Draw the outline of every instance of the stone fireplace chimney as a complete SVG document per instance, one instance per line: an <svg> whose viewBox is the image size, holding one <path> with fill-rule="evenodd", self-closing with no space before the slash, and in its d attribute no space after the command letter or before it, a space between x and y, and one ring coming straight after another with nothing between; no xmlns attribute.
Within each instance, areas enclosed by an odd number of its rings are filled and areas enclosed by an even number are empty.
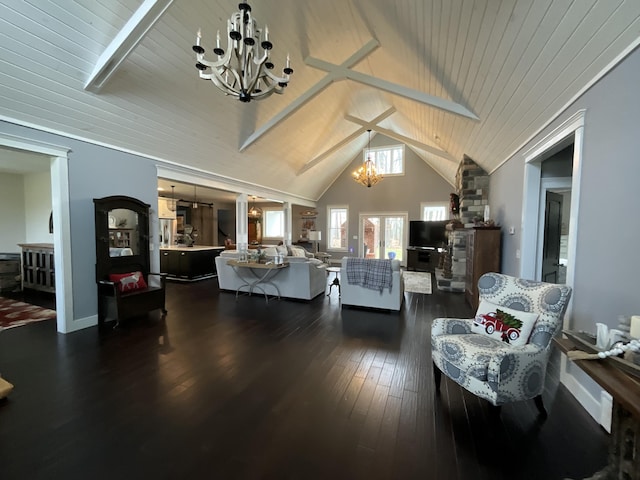
<svg viewBox="0 0 640 480"><path fill-rule="evenodd" d="M460 200L460 220L465 225L473 223L474 216L483 219L485 207L489 203L488 199L489 195L489 175L467 155L464 155L456 174L456 186Z"/></svg>

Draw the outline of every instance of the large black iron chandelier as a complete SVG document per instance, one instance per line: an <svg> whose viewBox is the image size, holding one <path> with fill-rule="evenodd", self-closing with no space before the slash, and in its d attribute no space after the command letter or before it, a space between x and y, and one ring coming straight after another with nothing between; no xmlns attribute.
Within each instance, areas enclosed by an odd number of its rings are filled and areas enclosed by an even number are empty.
<svg viewBox="0 0 640 480"><path fill-rule="evenodd" d="M274 64L269 60L269 51L273 48L273 44L269 41L269 31L267 25L262 31L251 14L251 6L247 3L240 3L238 12L233 13L227 23L227 39L228 45L226 51L220 47L220 31L217 32L216 43L213 53L219 58L215 62L204 60L205 49L201 45L201 30L197 34L196 43L193 47L197 60L196 67L199 71L200 78L210 80L227 95L236 96L241 102L249 102L253 99L259 100L267 97L274 93L282 94L289 81L289 77L293 72L288 54L282 78L269 72L274 68Z"/></svg>
<svg viewBox="0 0 640 480"><path fill-rule="evenodd" d="M368 130L369 136L367 154L365 162L361 166L360 168L352 173L354 180L364 186L369 188L383 179L382 175L377 173L374 163L371 159L370 147L371 135L371 129Z"/></svg>

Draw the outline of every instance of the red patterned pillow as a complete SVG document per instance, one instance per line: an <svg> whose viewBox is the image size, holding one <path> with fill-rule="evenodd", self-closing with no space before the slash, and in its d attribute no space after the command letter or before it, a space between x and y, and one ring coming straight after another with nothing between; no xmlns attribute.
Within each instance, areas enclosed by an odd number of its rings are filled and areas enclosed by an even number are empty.
<svg viewBox="0 0 640 480"><path fill-rule="evenodd" d="M135 271L137 272L132 272L120 274L110 274L109 277L110 281L117 283L117 287L120 292L124 293L141 289L147 288L147 285L143 276L140 271Z"/></svg>

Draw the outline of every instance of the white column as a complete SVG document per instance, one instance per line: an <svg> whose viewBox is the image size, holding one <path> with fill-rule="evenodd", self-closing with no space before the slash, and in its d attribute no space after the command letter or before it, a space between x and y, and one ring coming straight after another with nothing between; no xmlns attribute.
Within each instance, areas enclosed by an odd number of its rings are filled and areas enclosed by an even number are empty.
<svg viewBox="0 0 640 480"><path fill-rule="evenodd" d="M236 201L236 247L239 251L248 249L248 198L247 194L238 194Z"/></svg>
<svg viewBox="0 0 640 480"><path fill-rule="evenodd" d="M284 236L283 241L285 245L290 246L292 242L292 211L290 202L283 202L284 227Z"/></svg>

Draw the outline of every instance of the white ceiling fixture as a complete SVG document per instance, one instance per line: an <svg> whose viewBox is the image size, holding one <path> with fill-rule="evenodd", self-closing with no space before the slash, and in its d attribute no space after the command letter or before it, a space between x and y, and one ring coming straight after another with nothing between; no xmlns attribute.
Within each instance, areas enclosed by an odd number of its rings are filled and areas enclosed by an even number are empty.
<svg viewBox="0 0 640 480"><path fill-rule="evenodd" d="M207 61L204 57L205 50L201 45L201 30L197 32L196 43L193 47L197 60L196 67L199 71L200 78L210 80L227 95L236 97L242 102L249 102L253 99L259 100L267 97L274 93L282 94L288 83L293 70L290 65L290 58L288 53L282 78L269 72L275 66L269 59L269 53L273 46L269 39L268 25L262 30L252 16L250 4L244 2L239 4L239 11L232 14L227 23L227 47L226 51L220 47L221 39L219 29L216 36L216 46L212 51L218 57L217 61Z"/></svg>

